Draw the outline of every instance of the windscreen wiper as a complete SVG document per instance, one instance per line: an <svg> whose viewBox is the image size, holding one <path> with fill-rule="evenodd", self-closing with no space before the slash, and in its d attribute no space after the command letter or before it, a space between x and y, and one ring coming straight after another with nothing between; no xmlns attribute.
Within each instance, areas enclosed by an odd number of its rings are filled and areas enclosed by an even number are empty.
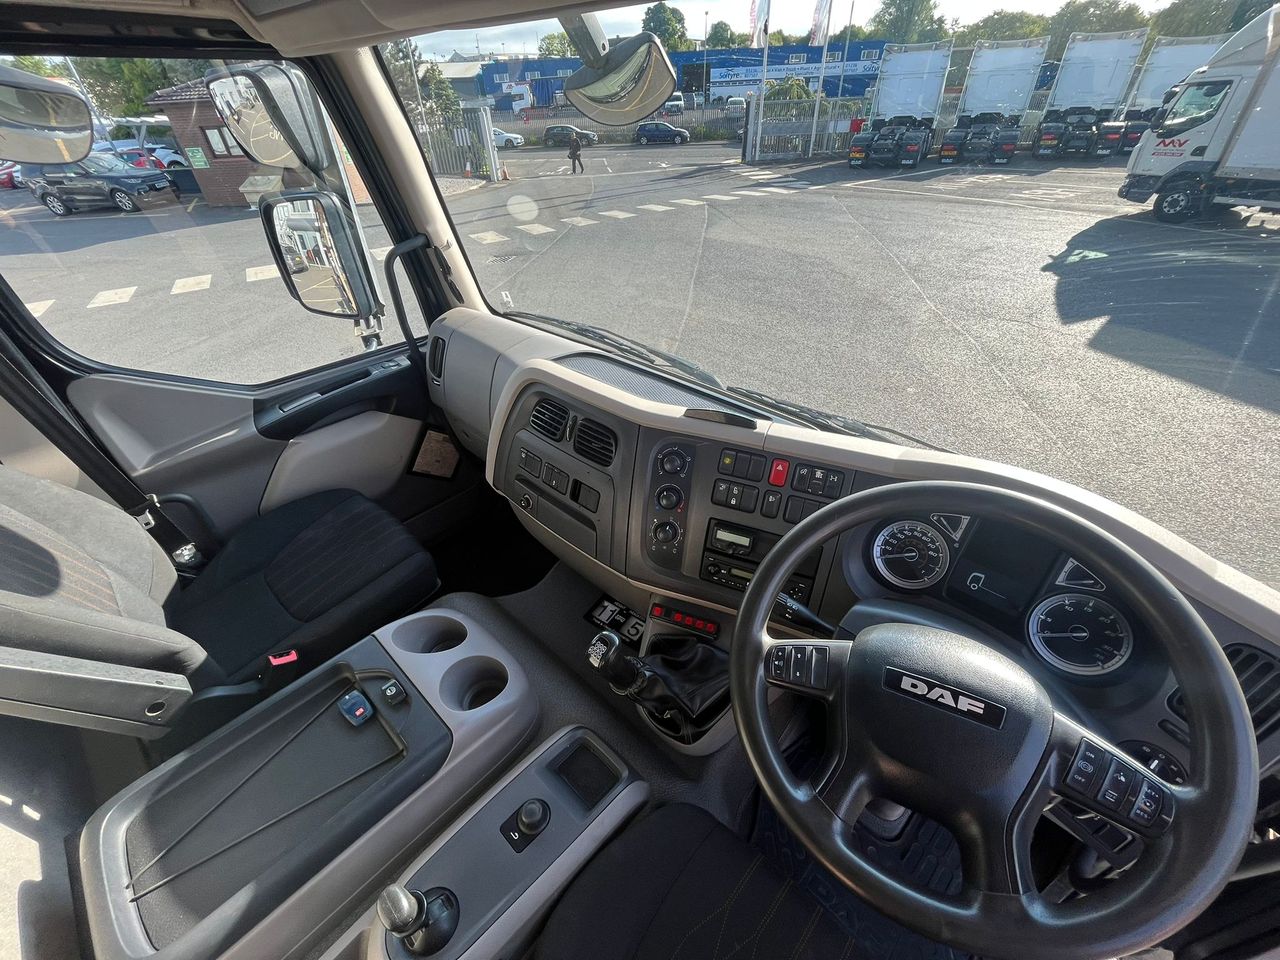
<svg viewBox="0 0 1280 960"><path fill-rule="evenodd" d="M572 333L593 343L612 348L616 352L635 360L676 370L695 380L720 390L724 389L720 381L703 368L674 354L646 345L639 341L597 326L543 315L517 311L507 311L505 315L547 324Z"/></svg>
<svg viewBox="0 0 1280 960"><path fill-rule="evenodd" d="M894 437L922 447L939 452L948 453L952 451L895 428L874 424L837 414L822 411L791 401L780 399L759 391L739 386L728 386L725 390L732 394L773 409L816 429L885 442L895 442Z"/></svg>

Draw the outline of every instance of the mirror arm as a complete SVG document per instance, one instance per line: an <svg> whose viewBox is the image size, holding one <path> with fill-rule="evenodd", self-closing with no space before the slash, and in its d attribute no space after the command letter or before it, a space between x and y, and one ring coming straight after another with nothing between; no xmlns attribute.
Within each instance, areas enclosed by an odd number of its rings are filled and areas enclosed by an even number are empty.
<svg viewBox="0 0 1280 960"><path fill-rule="evenodd" d="M424 234L418 234L391 247L384 261L385 278L394 310L407 348L410 361L422 377L424 384L429 384L429 378L426 358L421 346L412 331L404 308L398 281L395 275L394 267L397 261L406 254L431 244L429 240Z"/></svg>
<svg viewBox="0 0 1280 960"><path fill-rule="evenodd" d="M572 14L560 17L559 21L575 50L586 66L596 69L602 68L610 46L596 14L587 14Z"/></svg>

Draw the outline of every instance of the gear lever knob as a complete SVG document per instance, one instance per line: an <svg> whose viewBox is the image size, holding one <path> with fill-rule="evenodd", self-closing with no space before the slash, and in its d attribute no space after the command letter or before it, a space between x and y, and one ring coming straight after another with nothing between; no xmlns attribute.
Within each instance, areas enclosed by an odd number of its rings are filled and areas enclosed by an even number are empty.
<svg viewBox="0 0 1280 960"><path fill-rule="evenodd" d="M619 635L612 631L605 630L596 634L588 647L587 656L589 663L614 687L620 691L631 688L640 678L641 670L640 665L626 650Z"/></svg>
<svg viewBox="0 0 1280 960"><path fill-rule="evenodd" d="M400 884L391 884L384 889L377 900L376 911L379 919L389 932L398 938L404 938L418 930L424 922L425 907L419 895Z"/></svg>

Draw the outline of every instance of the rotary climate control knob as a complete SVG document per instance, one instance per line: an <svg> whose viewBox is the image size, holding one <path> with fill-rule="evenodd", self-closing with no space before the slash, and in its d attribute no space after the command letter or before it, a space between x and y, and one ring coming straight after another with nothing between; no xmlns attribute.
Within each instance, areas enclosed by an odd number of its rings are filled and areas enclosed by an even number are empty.
<svg viewBox="0 0 1280 960"><path fill-rule="evenodd" d="M683 501L683 493L677 486L667 484L659 488L656 494L656 501L659 507L666 510L675 510Z"/></svg>
<svg viewBox="0 0 1280 960"><path fill-rule="evenodd" d="M661 457L660 464L660 468L663 473L670 474L680 474L685 470L688 461L686 456L679 450L672 449L664 452Z"/></svg>
<svg viewBox="0 0 1280 960"><path fill-rule="evenodd" d="M655 524L653 528L653 537L657 542L666 544L674 542L680 536L680 529L678 525L670 521L663 521Z"/></svg>

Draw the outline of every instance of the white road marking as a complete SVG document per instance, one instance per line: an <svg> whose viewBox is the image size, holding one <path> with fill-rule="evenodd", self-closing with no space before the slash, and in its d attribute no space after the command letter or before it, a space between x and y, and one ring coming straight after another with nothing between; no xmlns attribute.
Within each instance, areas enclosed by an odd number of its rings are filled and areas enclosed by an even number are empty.
<svg viewBox="0 0 1280 960"><path fill-rule="evenodd" d="M738 197L720 194L714 194L710 195L705 195L703 199L722 201L733 201L739 199Z"/></svg>
<svg viewBox="0 0 1280 960"><path fill-rule="evenodd" d="M384 260L391 249L390 245L385 247L371 248L370 252L375 259Z"/></svg>
<svg viewBox="0 0 1280 960"><path fill-rule="evenodd" d="M1016 197L1049 201L1068 199L1077 196L1076 192L1062 189L1046 187L1010 193L1011 196Z"/></svg>
<svg viewBox="0 0 1280 960"><path fill-rule="evenodd" d="M102 291L96 294L88 304L87 308L93 308L129 302L137 289L136 286L115 289Z"/></svg>
<svg viewBox="0 0 1280 960"><path fill-rule="evenodd" d="M690 206L699 205L705 205L704 201L684 198L677 199L674 199L669 202L679 204Z"/></svg>
<svg viewBox="0 0 1280 960"><path fill-rule="evenodd" d="M642 204L637 206L637 209L639 209L656 212L667 211L673 210L673 207L656 204Z"/></svg>
<svg viewBox="0 0 1280 960"><path fill-rule="evenodd" d="M580 216L573 216L575 217L562 218L562 222L568 223L575 226L583 226L596 224L600 221Z"/></svg>
<svg viewBox="0 0 1280 960"><path fill-rule="evenodd" d="M732 159L720 161L721 164L741 164L741 158L734 158Z"/></svg>
<svg viewBox="0 0 1280 960"><path fill-rule="evenodd" d="M508 240L506 236L493 231L486 231L479 233L470 235L471 238L482 244L489 244L496 243Z"/></svg>
<svg viewBox="0 0 1280 960"><path fill-rule="evenodd" d="M34 318L40 318L55 301L51 299L25 304L24 305Z"/></svg>
<svg viewBox="0 0 1280 960"><path fill-rule="evenodd" d="M751 190L743 189L733 191L735 194L756 197L766 196L766 194L759 190Z"/></svg>
<svg viewBox="0 0 1280 960"><path fill-rule="evenodd" d="M552 232L556 232L556 228L536 223L524 224L517 225L517 228L531 235L538 235Z"/></svg>
<svg viewBox="0 0 1280 960"><path fill-rule="evenodd" d="M806 189L811 190L823 189L831 185L825 183L823 184L809 185Z"/></svg>
<svg viewBox="0 0 1280 960"><path fill-rule="evenodd" d="M251 267L246 269L245 274L246 282L250 282L279 277L278 268L274 265L264 265L266 266Z"/></svg>
<svg viewBox="0 0 1280 960"><path fill-rule="evenodd" d="M782 187L766 186L761 188L762 190L776 194L789 195L796 191Z"/></svg>
<svg viewBox="0 0 1280 960"><path fill-rule="evenodd" d="M617 210L610 210L608 211L598 211L598 215L620 220L637 216L634 214L629 212Z"/></svg>
<svg viewBox="0 0 1280 960"><path fill-rule="evenodd" d="M770 181L784 178L783 174L774 173L766 171L743 171L742 175L756 180L765 181Z"/></svg>
<svg viewBox="0 0 1280 960"><path fill-rule="evenodd" d="M211 275L202 275L176 279L170 291L171 295L208 289L211 284Z"/></svg>

